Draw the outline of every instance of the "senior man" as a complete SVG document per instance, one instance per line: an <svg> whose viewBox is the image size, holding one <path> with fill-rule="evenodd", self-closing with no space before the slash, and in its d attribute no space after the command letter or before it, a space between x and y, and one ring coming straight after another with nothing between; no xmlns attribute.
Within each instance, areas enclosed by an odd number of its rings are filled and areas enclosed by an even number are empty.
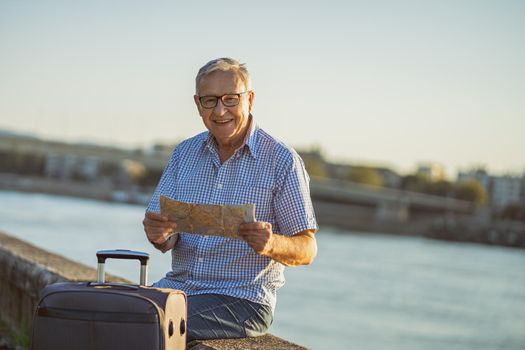
<svg viewBox="0 0 525 350"><path fill-rule="evenodd" d="M310 265L317 253L315 233L318 229L309 193L309 179L301 159L295 151L260 128L251 113L254 97L249 74L245 65L231 58L219 58L209 62L200 69L196 78L196 92L194 100L204 124L208 130L182 142L175 148L148 206L143 223L147 238L155 247L163 252L172 251L172 270L152 286L182 290L188 295L188 339L233 338L263 335L272 322L276 301L276 292L284 283L283 266ZM238 230L242 240L213 236L205 236L181 232L175 234L177 223L160 214L159 203L160 195L186 202L205 204L256 204L256 222L242 224Z"/></svg>

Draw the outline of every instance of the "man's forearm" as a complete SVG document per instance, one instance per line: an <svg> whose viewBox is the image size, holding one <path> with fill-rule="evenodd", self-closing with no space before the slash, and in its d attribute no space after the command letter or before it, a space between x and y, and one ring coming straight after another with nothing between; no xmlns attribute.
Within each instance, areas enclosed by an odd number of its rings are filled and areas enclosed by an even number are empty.
<svg viewBox="0 0 525 350"><path fill-rule="evenodd" d="M313 231L307 230L308 231L303 231L293 236L285 236L274 233L271 238L268 251L261 254L288 266L308 265L313 261L317 253L317 246L315 236Z"/></svg>

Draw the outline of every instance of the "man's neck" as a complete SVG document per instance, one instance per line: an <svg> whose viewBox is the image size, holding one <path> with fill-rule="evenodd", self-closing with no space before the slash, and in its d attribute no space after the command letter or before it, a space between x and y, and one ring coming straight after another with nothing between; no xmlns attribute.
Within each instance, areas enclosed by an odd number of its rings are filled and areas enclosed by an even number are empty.
<svg viewBox="0 0 525 350"><path fill-rule="evenodd" d="M247 140L249 131L252 123L252 117L250 117L243 133L238 138L231 140L226 141L228 142L221 142L220 140L216 139L218 151L221 163L222 164L227 160L234 154L236 150L245 144Z"/></svg>

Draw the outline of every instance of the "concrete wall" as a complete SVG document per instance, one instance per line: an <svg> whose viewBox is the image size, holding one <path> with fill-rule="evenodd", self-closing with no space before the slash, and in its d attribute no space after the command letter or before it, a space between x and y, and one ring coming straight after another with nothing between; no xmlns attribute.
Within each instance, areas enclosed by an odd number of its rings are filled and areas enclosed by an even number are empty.
<svg viewBox="0 0 525 350"><path fill-rule="evenodd" d="M27 326L31 324L33 311L39 298L40 290L48 284L60 281L72 280L93 279L95 275L94 271L82 265L75 263L64 258L47 252L20 240L0 232L0 307L2 320L16 328Z"/></svg>
<svg viewBox="0 0 525 350"><path fill-rule="evenodd" d="M39 299L40 291L48 284L63 281L96 281L96 270L41 249L28 243L8 235L0 230L0 319L12 327L14 332L24 331L30 329L33 314ZM266 349L300 350L305 348L268 334L262 337L241 339L196 341L188 345L188 350L205 349L209 350L234 349L244 349L249 350ZM130 282L122 278L107 274L106 279L112 282ZM94 266L97 261L94 257Z"/></svg>

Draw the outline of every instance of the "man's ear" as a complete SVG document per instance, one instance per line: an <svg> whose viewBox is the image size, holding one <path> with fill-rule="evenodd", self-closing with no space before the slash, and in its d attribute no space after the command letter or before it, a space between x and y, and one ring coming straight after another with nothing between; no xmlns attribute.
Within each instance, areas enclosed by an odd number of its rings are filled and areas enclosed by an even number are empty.
<svg viewBox="0 0 525 350"><path fill-rule="evenodd" d="M199 115L202 116L201 106L198 95L194 95L194 101L197 107Z"/></svg>
<svg viewBox="0 0 525 350"><path fill-rule="evenodd" d="M249 112L251 113L252 108L254 99L254 91L252 90L250 91L249 92L249 97L248 95L249 101Z"/></svg>

